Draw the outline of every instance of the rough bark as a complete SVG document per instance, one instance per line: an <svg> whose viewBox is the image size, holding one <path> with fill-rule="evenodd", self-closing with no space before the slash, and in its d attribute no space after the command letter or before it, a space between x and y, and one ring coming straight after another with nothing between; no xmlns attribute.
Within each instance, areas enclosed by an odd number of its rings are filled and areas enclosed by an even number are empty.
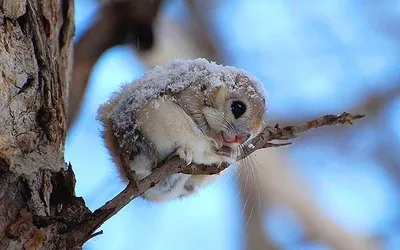
<svg viewBox="0 0 400 250"><path fill-rule="evenodd" d="M74 29L73 10L73 0L0 0L0 249L65 249L65 241L59 233L71 226L61 221L51 221L65 211L74 189L74 177L71 170L66 171L64 160L64 145L66 134L66 112L67 86L69 82L72 59L72 41Z"/></svg>

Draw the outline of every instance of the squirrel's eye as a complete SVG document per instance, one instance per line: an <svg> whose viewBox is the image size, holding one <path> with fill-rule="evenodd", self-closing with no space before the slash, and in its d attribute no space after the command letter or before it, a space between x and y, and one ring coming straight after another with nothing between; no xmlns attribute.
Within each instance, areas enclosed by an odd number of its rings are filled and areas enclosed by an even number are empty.
<svg viewBox="0 0 400 250"><path fill-rule="evenodd" d="M241 101L233 101L231 105L231 111L234 116L236 119L240 117L245 113L247 108L246 107L245 103L244 103Z"/></svg>

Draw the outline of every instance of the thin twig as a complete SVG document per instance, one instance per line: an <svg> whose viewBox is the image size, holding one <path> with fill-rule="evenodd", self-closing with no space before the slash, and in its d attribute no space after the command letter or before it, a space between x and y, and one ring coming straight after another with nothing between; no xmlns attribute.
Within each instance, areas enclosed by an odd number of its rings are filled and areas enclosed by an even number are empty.
<svg viewBox="0 0 400 250"><path fill-rule="evenodd" d="M267 125L260 134L255 138L253 140L249 147L245 147L245 152L244 157L246 157L256 150L263 148L276 147L289 145L291 143L275 144L269 141L276 140L289 140L295 138L302 133L321 127L326 126L330 126L340 124L353 124L352 121L362 118L365 115L352 115L345 112L339 115L326 115L324 116L299 125L291 126L286 126L281 128L279 124L277 124L273 127Z"/></svg>
<svg viewBox="0 0 400 250"><path fill-rule="evenodd" d="M173 157L166 162L161 162L150 175L136 183L129 183L125 189L112 199L98 209L82 223L65 234L69 247L79 246L86 242L95 231L108 219L114 215L135 198L141 195L160 181L168 176L176 173L195 174L207 175L219 173L228 167L227 163L220 166L208 166L192 164L188 166L178 157ZM343 113L337 116L333 115L327 115L303 124L292 126L288 126L281 128L278 124L274 127L267 126L252 142L248 148L247 146L243 156L244 158L259 149L277 146L269 141L274 140L286 140L295 138L303 133L319 127L341 124L352 124L352 121L364 117L363 115L352 115L348 113Z"/></svg>
<svg viewBox="0 0 400 250"><path fill-rule="evenodd" d="M69 129L73 123L80 109L83 96L86 90L89 78L94 65L103 53L112 47L122 44L129 43L133 44L136 50L140 51L150 49L153 45L153 23L157 16L163 0L155 0L151 1L145 0L137 0L135 1L108 1L102 6L98 16L94 22L79 40L74 47L74 60L71 84L69 91L67 128Z"/></svg>

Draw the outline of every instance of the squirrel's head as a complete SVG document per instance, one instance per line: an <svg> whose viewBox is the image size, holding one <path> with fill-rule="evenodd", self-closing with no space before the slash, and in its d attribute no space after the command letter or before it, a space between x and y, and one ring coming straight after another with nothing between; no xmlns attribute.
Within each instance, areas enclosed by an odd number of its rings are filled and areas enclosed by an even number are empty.
<svg viewBox="0 0 400 250"><path fill-rule="evenodd" d="M241 144L248 142L260 133L265 123L266 110L264 97L259 93L253 83L246 76L238 75L235 80L235 84L231 85L222 84L220 87L214 89L206 101L206 105L203 109L203 113L209 126L214 132L212 138L218 142L230 147L235 147Z"/></svg>

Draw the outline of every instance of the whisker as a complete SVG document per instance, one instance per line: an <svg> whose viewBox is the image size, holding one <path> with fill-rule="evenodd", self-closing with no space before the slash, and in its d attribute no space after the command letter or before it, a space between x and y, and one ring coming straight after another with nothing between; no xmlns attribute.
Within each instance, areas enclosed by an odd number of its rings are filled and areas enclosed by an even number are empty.
<svg viewBox="0 0 400 250"><path fill-rule="evenodd" d="M229 131L234 131L236 130L234 125L227 119L225 115L224 115L219 112L217 112L217 113L219 117L221 122L223 122L229 127Z"/></svg>
<svg viewBox="0 0 400 250"><path fill-rule="evenodd" d="M249 173L246 177L244 189L246 189L248 184L249 175Z"/></svg>
<svg viewBox="0 0 400 250"><path fill-rule="evenodd" d="M244 145L241 144L238 146L240 155L237 156L241 158L243 157L245 153L244 150Z"/></svg>
<svg viewBox="0 0 400 250"><path fill-rule="evenodd" d="M245 211L247 210L245 210L247 206L247 204L250 198L250 195L247 195L246 201L244 203L242 207L242 216L245 216Z"/></svg>
<svg viewBox="0 0 400 250"><path fill-rule="evenodd" d="M255 196L254 196L256 200L252 203L257 209L259 214L261 215L263 210L262 209L262 192L261 188L259 175L256 173L256 169L255 168L257 165L263 169L264 169L260 163L259 163L254 155L249 155L249 156L242 160L243 166L242 170L248 172L246 173L251 174L251 182L254 186L252 192L256 192ZM253 213L254 207L252 209L251 213Z"/></svg>
<svg viewBox="0 0 400 250"><path fill-rule="evenodd" d="M243 168L243 162L240 164L242 165L239 171L240 174L246 174L243 187L243 180L241 177L238 183L240 183L241 187L238 193L238 198L240 194L241 196L240 200L244 201L244 202L241 208L241 214L244 218L245 213L245 209L249 200L250 196L248 194L245 198L248 183L249 175L250 174L246 171L243 170L246 168Z"/></svg>
<svg viewBox="0 0 400 250"><path fill-rule="evenodd" d="M239 183L240 178L241 174L242 174L240 170L241 166L237 167L239 168L234 168L235 179L236 183ZM237 198L239 197L240 193L238 192Z"/></svg>
<svg viewBox="0 0 400 250"><path fill-rule="evenodd" d="M257 164L260 168L265 173L267 178L269 178L266 180L270 180L270 176L271 177L269 172L267 170L257 159L254 154L248 156L251 157L254 162L257 163Z"/></svg>
<svg viewBox="0 0 400 250"><path fill-rule="evenodd" d="M252 204L252 207L248 216L246 224L245 223L245 227L246 229L251 219L253 212L254 208L254 204Z"/></svg>
<svg viewBox="0 0 400 250"><path fill-rule="evenodd" d="M249 213L246 213L247 219L246 224L245 222L245 227L246 229L250 221L254 211L255 203L254 203L252 195L254 194L252 193L258 190L254 190L254 187L251 187L250 193L244 191L244 193L249 193L243 209L244 212L248 211L247 207L248 203L249 200L252 199L251 204L251 208ZM251 164L252 163L248 161L251 159L244 159L243 164L243 170L247 172L248 176L252 175L251 176L251 185L253 185L256 180L256 176L254 174Z"/></svg>
<svg viewBox="0 0 400 250"><path fill-rule="evenodd" d="M232 127L231 129L231 124L226 121L222 115L218 113L218 115L209 115L212 117L217 120L217 121L221 123L220 126L224 128L226 130L231 131Z"/></svg>
<svg viewBox="0 0 400 250"><path fill-rule="evenodd" d="M254 175L256 180L255 181L257 186L255 192L257 192L257 199L258 207L258 211L261 215L262 211L262 201L261 192L262 192L260 184L260 180L258 176L255 172L256 171L254 168L256 164L252 164L249 166ZM255 155L250 155L249 157L249 161L253 162L252 163L256 162L261 168L262 166L258 162L254 156Z"/></svg>

